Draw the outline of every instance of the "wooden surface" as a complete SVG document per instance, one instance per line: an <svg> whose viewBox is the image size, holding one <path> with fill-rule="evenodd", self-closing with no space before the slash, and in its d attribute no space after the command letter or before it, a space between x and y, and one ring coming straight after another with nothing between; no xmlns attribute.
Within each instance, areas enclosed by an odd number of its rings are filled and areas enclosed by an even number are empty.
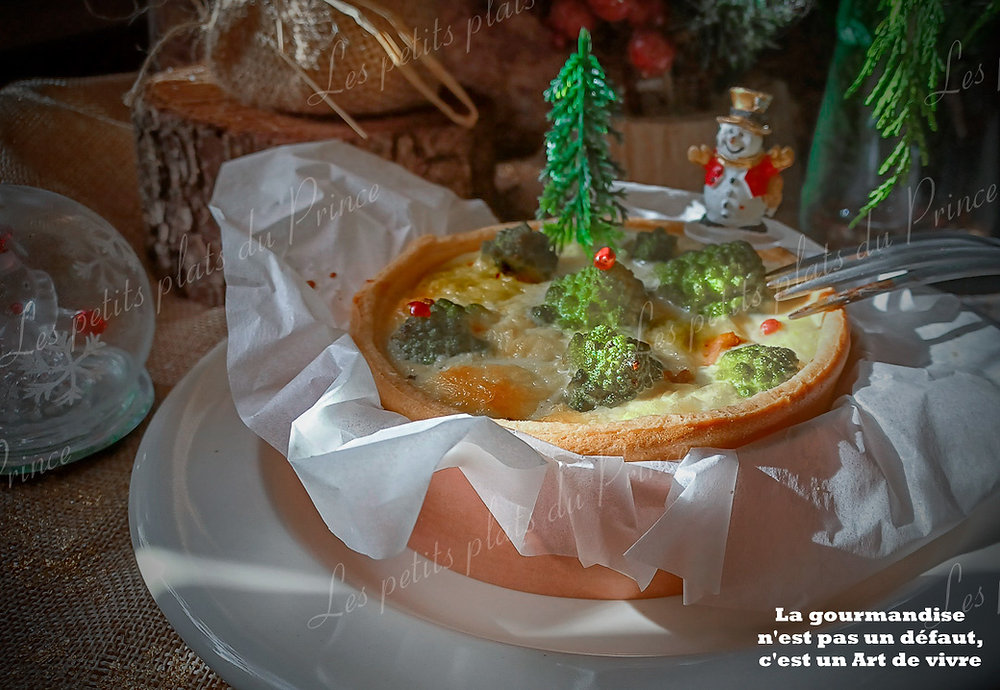
<svg viewBox="0 0 1000 690"><path fill-rule="evenodd" d="M290 115L245 106L226 94L203 66L192 66L154 75L145 85L133 108L140 190L158 278L170 277L177 288L190 297L207 304L222 304L224 291L221 256L220 234L208 208L216 177L224 161L278 145L337 138L399 164L426 179L448 188L462 197L492 199L494 158L490 142L488 108L479 107L483 115L474 129L461 128L433 108L359 120L368 137L364 139L337 117L315 118Z"/></svg>

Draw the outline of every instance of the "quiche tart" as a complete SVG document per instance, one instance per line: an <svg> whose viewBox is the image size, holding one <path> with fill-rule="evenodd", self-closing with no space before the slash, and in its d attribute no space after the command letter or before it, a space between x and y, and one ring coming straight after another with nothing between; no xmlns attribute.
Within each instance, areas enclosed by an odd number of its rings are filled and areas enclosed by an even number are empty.
<svg viewBox="0 0 1000 690"><path fill-rule="evenodd" d="M775 302L757 296L758 303L729 316L688 314L655 297L654 289L632 331L652 348L652 354L663 363L663 382L622 404L579 411L565 405L565 388L573 373L563 357L574 330L539 324L530 319L531 307L543 301L552 281L530 283L503 273L479 255L481 246L509 224L453 236L420 238L355 296L350 332L370 366L384 407L416 420L463 412L489 415L504 425L579 454L623 456L626 460L678 459L693 447L735 447L826 411L849 350L849 330L842 309L792 321L784 317L803 303ZM483 348L424 364L404 360L393 350L391 339L414 308L437 299L484 306L495 320L483 328ZM718 351L754 345L782 346L795 352L800 364L792 377L774 387L744 398L732 384L719 380ZM677 238L679 251L702 247L685 237L680 223L637 221L627 224L631 234L662 229ZM591 260L572 248L560 256L556 276L578 270ZM767 268L794 261L793 254L775 247L758 253ZM656 272L644 261L629 266L647 287L655 288Z"/></svg>
<svg viewBox="0 0 1000 690"><path fill-rule="evenodd" d="M553 283L589 265L592 258L573 248L561 254L551 279L510 275L481 254L482 245L513 225L501 225L453 236L420 238L355 296L350 332L370 366L384 407L416 420L464 412L489 415L499 423L582 455L622 455L626 460L679 459L693 446L734 447L827 410L849 349L849 332L843 310L792 321L785 314L802 305L740 299L746 308L730 315L690 314L659 298L655 262L630 262L626 251L620 260L648 289L648 301L628 328L643 345L641 356L655 358L653 383L633 397L604 404L567 405L566 389L576 380L565 354L577 333L554 324L539 323L532 315L551 293ZM660 570L642 591L631 578L599 565L584 568L576 558L557 555L520 556L460 469L435 471L408 545L442 566L495 585L550 596L598 599L633 599L681 595L682 579ZM432 303L443 300L465 306L476 303L488 315L457 354L413 362L425 333L416 332L401 348L398 338L408 320L428 315ZM762 392L740 391L732 382L719 380L720 358L761 345L794 353L788 379ZM701 247L684 236L680 223L630 221L626 247L645 233L670 234L680 252ZM795 258L783 249L771 249L758 253L765 267L784 265ZM655 486L634 485L635 492L656 492ZM651 494L644 499L651 505L667 497Z"/></svg>

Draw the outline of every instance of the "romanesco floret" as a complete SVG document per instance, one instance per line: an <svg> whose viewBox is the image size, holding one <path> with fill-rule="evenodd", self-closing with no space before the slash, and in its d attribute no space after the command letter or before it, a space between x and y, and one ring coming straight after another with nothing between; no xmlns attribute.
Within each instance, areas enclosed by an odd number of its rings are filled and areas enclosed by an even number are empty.
<svg viewBox="0 0 1000 690"><path fill-rule="evenodd" d="M660 296L691 312L711 317L720 317L751 309L757 306L768 296L762 260L749 243L739 240L723 244L710 245L702 250L688 252L657 267L656 274L660 282L657 292Z"/></svg>
<svg viewBox="0 0 1000 690"><path fill-rule="evenodd" d="M550 279L554 273L558 262L558 256L552 247L549 239L545 234L532 230L528 224L524 223L516 226L503 229L494 238L483 243L481 250L482 256L492 261L502 273L511 275L524 282L537 283Z"/></svg>
<svg viewBox="0 0 1000 690"><path fill-rule="evenodd" d="M576 372L567 387L565 398L570 407L581 412L593 409L598 406L613 407L633 399L641 392L663 379L663 365L650 354L650 348L648 344L615 332L608 326L600 325L585 333L575 333L571 340L567 352L567 362Z"/></svg>
<svg viewBox="0 0 1000 690"><path fill-rule="evenodd" d="M652 262L664 262L673 258L676 250L677 237L668 233L663 227L657 227L653 231L637 233L630 247L630 255L634 260Z"/></svg>
<svg viewBox="0 0 1000 690"><path fill-rule="evenodd" d="M718 372L719 378L730 382L742 397L749 397L758 393L775 387L786 381L798 372L798 356L790 348L753 344L729 350L720 357L718 364Z"/></svg>
<svg viewBox="0 0 1000 690"><path fill-rule="evenodd" d="M478 304L462 306L445 299L439 299L430 304L428 316L409 316L389 339L390 353L398 359L432 365L438 358L449 357L468 352L486 351L490 344L476 335L483 332L491 320L492 312Z"/></svg>
<svg viewBox="0 0 1000 690"><path fill-rule="evenodd" d="M590 329L602 323L619 329L637 324L642 310L648 299L644 284L627 268L616 262L609 270L601 270L593 265L557 279L550 284L543 304L532 309L532 317L540 323L554 323L561 328L568 330Z"/></svg>

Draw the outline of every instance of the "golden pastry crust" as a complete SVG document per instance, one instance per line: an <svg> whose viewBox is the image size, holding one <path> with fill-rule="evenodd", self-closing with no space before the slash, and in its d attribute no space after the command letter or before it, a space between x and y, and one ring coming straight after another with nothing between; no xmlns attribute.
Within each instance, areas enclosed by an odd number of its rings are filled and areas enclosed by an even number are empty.
<svg viewBox="0 0 1000 690"><path fill-rule="evenodd" d="M497 419L502 426L520 431L579 454L623 456L628 461L681 458L692 447L733 448L829 410L835 386L846 360L850 343L846 314L839 310L825 313L819 332L817 354L791 379L774 388L727 407L702 412L653 415L612 422L570 422ZM482 243L507 225L499 225L457 235L442 237L422 236L355 296L351 325L351 334L370 367L384 407L415 420L454 414L458 411L410 383L395 367L385 347L394 324L392 316L422 278L461 254L477 251ZM684 232L681 223L635 220L628 223L630 230L645 231L662 226L676 234ZM795 257L781 248L759 252L766 262L787 263Z"/></svg>

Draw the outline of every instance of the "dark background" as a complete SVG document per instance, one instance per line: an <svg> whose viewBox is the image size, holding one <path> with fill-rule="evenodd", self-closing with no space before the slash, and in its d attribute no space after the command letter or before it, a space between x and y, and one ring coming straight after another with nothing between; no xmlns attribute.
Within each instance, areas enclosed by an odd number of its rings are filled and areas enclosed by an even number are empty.
<svg viewBox="0 0 1000 690"><path fill-rule="evenodd" d="M126 0L0 0L0 86L15 80L36 77L71 77L133 71L141 67L148 45L148 25L145 13L138 12L137 3Z"/></svg>

